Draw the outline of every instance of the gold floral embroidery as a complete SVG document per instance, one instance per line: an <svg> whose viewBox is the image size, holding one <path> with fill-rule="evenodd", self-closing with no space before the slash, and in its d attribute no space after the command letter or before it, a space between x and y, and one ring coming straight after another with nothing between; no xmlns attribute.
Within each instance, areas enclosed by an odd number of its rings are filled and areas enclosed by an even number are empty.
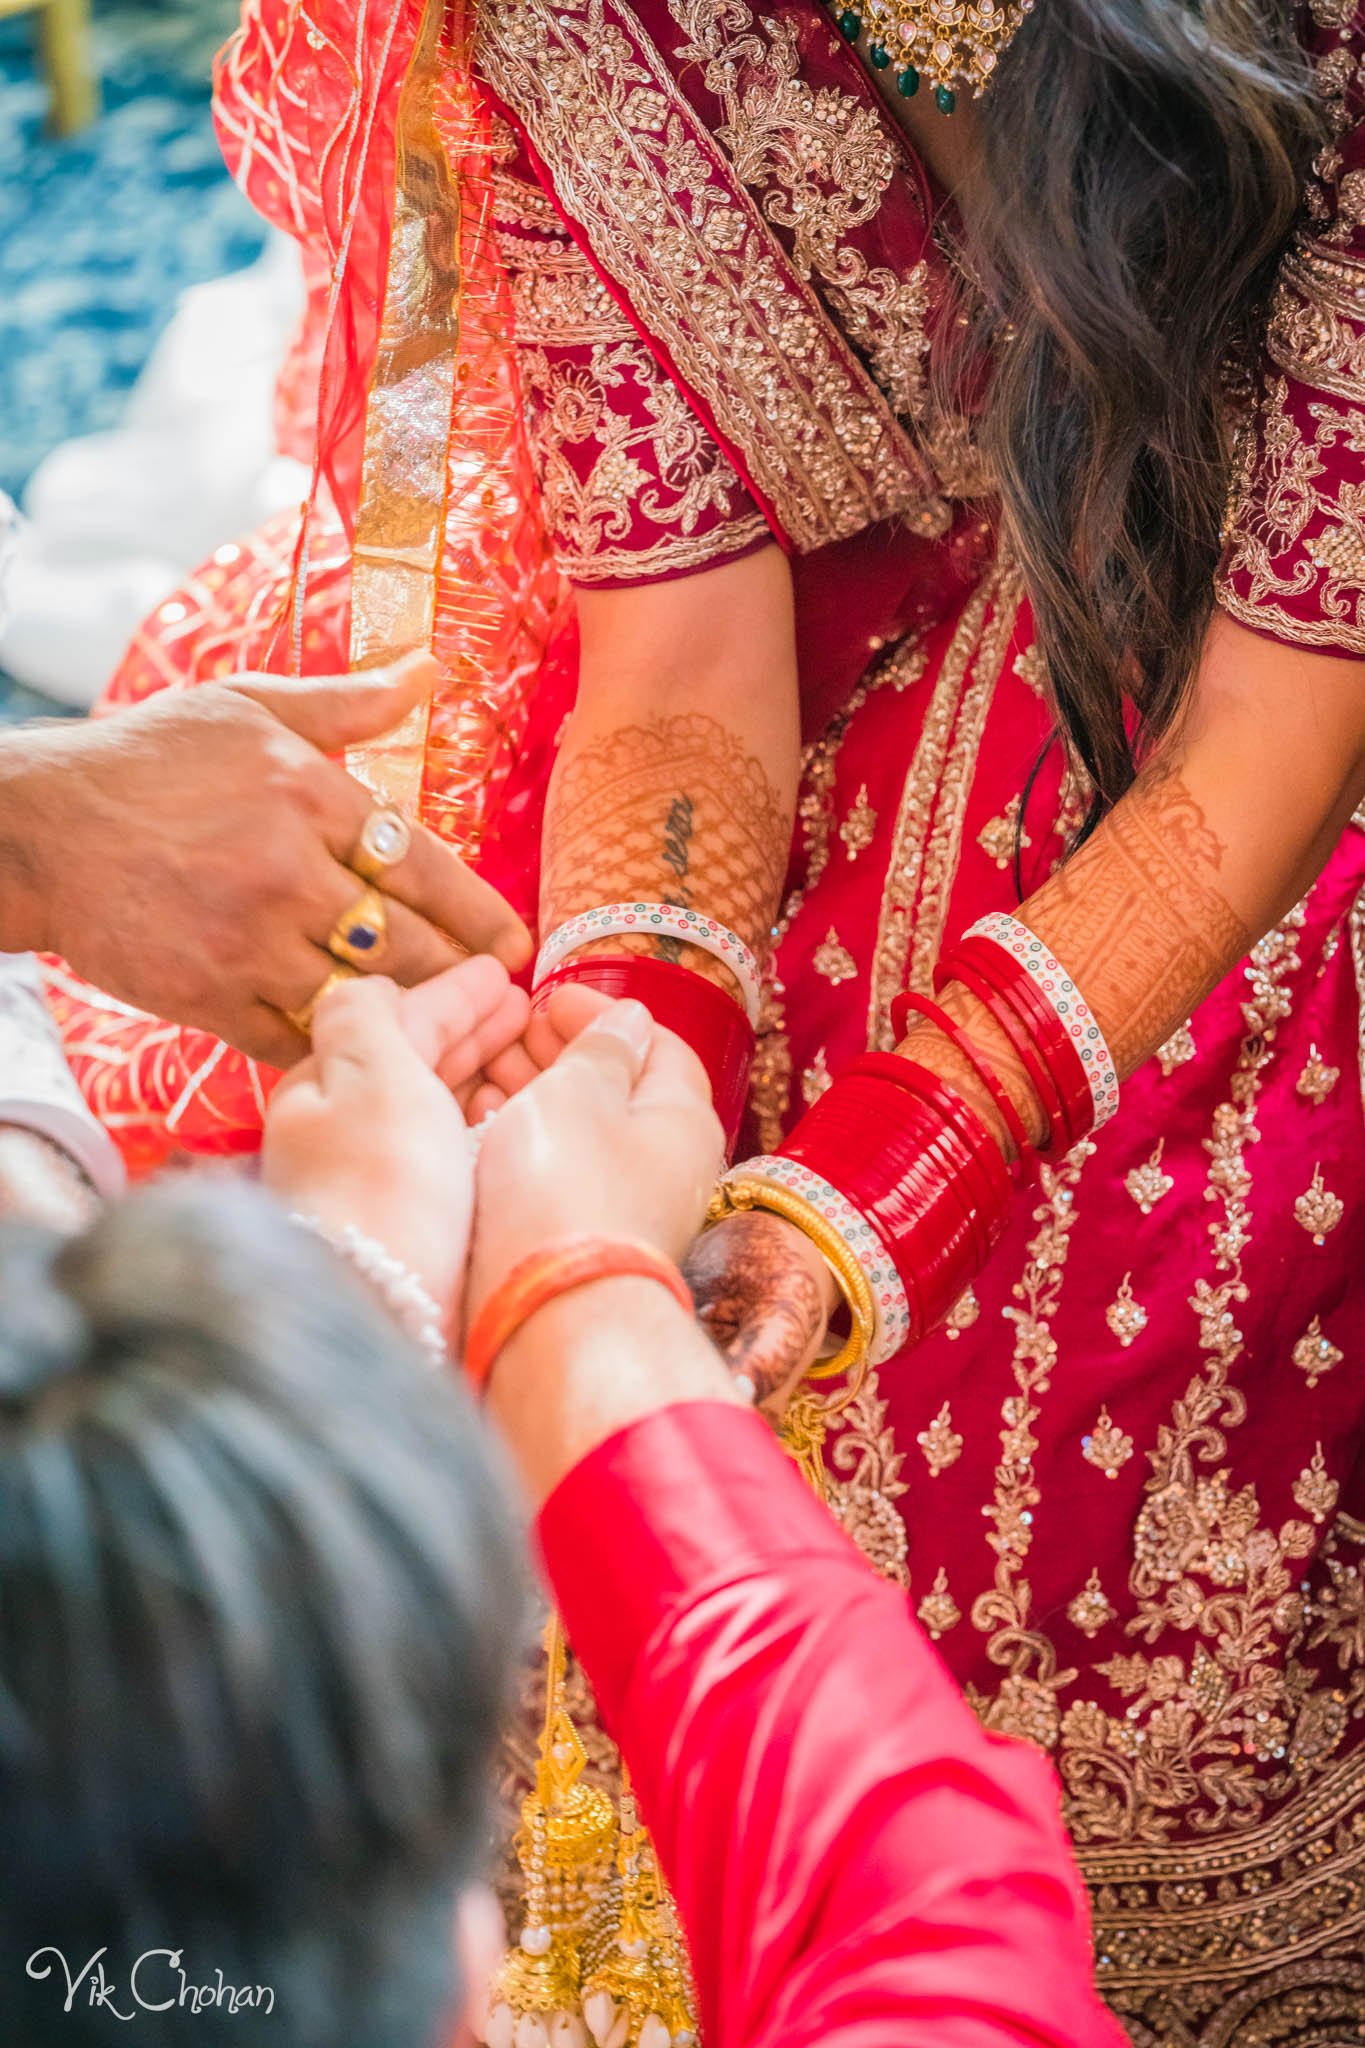
<svg viewBox="0 0 1365 2048"><path fill-rule="evenodd" d="M987 1726L1053 1748L1062 1726L1058 1695L1077 1675L1074 1669L1058 1669L1055 1650L1044 1634L1029 1627L1031 1588L1022 1574L1032 1540L1033 1511L1040 1498L1033 1461L1039 1443L1034 1431L1058 1349L1049 1324L1057 1308L1075 1220L1075 1190L1085 1163L1096 1148L1087 1139L1054 1168L1044 1165L1032 1220L1040 1227L1027 1246L1026 1266L1005 1314L1015 1331L1012 1365L1014 1388L1001 1407L1000 1457L995 1470L992 1502L984 1511L996 1560L992 1587L977 1598L969 1613L973 1626L989 1636L988 1654L1007 1674L993 1700L968 1689L968 1697Z"/></svg>
<svg viewBox="0 0 1365 2048"><path fill-rule="evenodd" d="M1125 1274L1115 1299L1105 1311L1105 1321L1122 1348L1128 1348L1147 1326L1148 1318L1146 1309L1134 1299L1131 1283L1131 1274Z"/></svg>
<svg viewBox="0 0 1365 2048"><path fill-rule="evenodd" d="M1194 1041L1190 1022L1188 1021L1176 1030L1157 1051L1155 1056L1161 1067L1163 1076L1168 1077L1179 1067L1195 1057L1197 1049Z"/></svg>
<svg viewBox="0 0 1365 2048"><path fill-rule="evenodd" d="M869 1043L887 1051L895 1044L889 1011L896 995L907 986L926 993L941 946L952 889L957 874L969 792L983 732L1021 600L1021 584L1016 570L1003 558L964 607L938 673L913 760L903 788L883 892L871 980L868 1020Z"/></svg>
<svg viewBox="0 0 1365 2048"><path fill-rule="evenodd" d="M1277 286L1267 338L1268 353L1281 374L1267 378L1256 427L1245 430L1226 534L1227 549L1219 578L1219 602L1232 616L1254 627L1274 629L1298 644L1337 645L1365 654L1365 484L1331 481L1327 455L1341 448L1365 456L1365 266L1305 238L1285 260ZM1291 409L1291 382L1325 394L1307 407L1313 432L1300 428ZM1345 402L1339 409L1325 401L1333 396Z"/></svg>
<svg viewBox="0 0 1365 2048"><path fill-rule="evenodd" d="M803 550L849 535L882 518L901 517L934 531L940 518L927 473L882 395L788 258L776 233L733 185L718 143L671 77L668 66L624 0L494 0L481 15L480 69L523 122L603 271L621 286L686 383L702 398L725 440L742 451L759 493L775 507L787 534ZM751 19L741 0L731 0L726 19L738 30ZM679 18L702 30L702 14L678 0Z"/></svg>
<svg viewBox="0 0 1365 2048"><path fill-rule="evenodd" d="M961 1455L964 1443L963 1437L953 1429L949 1404L946 1400L930 1425L918 1433L916 1440L924 1454L931 1476L936 1478L955 1463Z"/></svg>
<svg viewBox="0 0 1365 2048"><path fill-rule="evenodd" d="M749 546L768 531L760 514L742 511L744 497L739 478L674 387L663 378L643 344L634 340L593 344L587 363L540 348L522 346L519 356L529 424L538 457L546 520L563 572L579 583L626 577L632 580L695 568ZM642 542L639 527L658 536Z"/></svg>
<svg viewBox="0 0 1365 2048"><path fill-rule="evenodd" d="M1335 1087L1340 1077L1340 1069L1329 1065L1323 1060L1315 1043L1311 1043L1308 1057L1296 1083L1296 1094L1308 1100L1316 1107L1322 1104Z"/></svg>
<svg viewBox="0 0 1365 2048"><path fill-rule="evenodd" d="M940 1565L930 1591L921 1601L916 1610L918 1618L934 1641L961 1621L961 1612L948 1589L946 1569Z"/></svg>
<svg viewBox="0 0 1365 2048"><path fill-rule="evenodd" d="M1097 1566L1091 1572L1082 1591L1074 1597L1067 1607L1067 1617L1071 1624L1088 1637L1094 1637L1115 1615L1116 1611L1102 1589Z"/></svg>
<svg viewBox="0 0 1365 2048"><path fill-rule="evenodd" d="M1015 859L1016 847L1027 850L1033 843L1027 832L1019 830L1020 797L1010 799L1003 813L990 820L977 835L977 843L1001 871L1007 870Z"/></svg>
<svg viewBox="0 0 1365 2048"><path fill-rule="evenodd" d="M1301 1471L1292 1488L1294 1502L1318 1524L1324 1522L1336 1506L1340 1490L1339 1484L1327 1474L1322 1444L1319 1441L1308 1467Z"/></svg>
<svg viewBox="0 0 1365 2048"><path fill-rule="evenodd" d="M954 1341L977 1322L981 1313L980 1304L973 1288L969 1285L954 1304L945 1320L944 1327L948 1341Z"/></svg>
<svg viewBox="0 0 1365 2048"><path fill-rule="evenodd" d="M812 960L815 971L835 986L856 976L857 970L855 958L839 939L835 929L831 925L823 943L815 949Z"/></svg>
<svg viewBox="0 0 1365 2048"><path fill-rule="evenodd" d="M1150 1157L1141 1165L1130 1170L1124 1177L1124 1185L1129 1195L1144 1216L1149 1215L1154 1207L1170 1193L1175 1184L1173 1177L1164 1171L1161 1164L1165 1138L1159 1140Z"/></svg>
<svg viewBox="0 0 1365 2048"><path fill-rule="evenodd" d="M1317 1166L1308 1190L1297 1199L1294 1205L1295 1219L1311 1237L1315 1245L1324 1245L1328 1234L1338 1226L1344 1213L1344 1202L1325 1186L1321 1168Z"/></svg>
<svg viewBox="0 0 1365 2048"><path fill-rule="evenodd" d="M856 799L839 829L839 836L845 847L848 860L852 861L871 844L875 831L877 812L869 802L867 784L860 785Z"/></svg>
<svg viewBox="0 0 1365 2048"><path fill-rule="evenodd" d="M1316 1386L1319 1379L1341 1362L1344 1353L1322 1332L1319 1315L1314 1315L1303 1335L1298 1339L1291 1354L1293 1362L1306 1375L1306 1384L1310 1389Z"/></svg>
<svg viewBox="0 0 1365 2048"><path fill-rule="evenodd" d="M875 1373L869 1373L858 1396L842 1411L826 1442L827 1495L836 1518L881 1575L906 1588L909 1584L905 1522L894 1504L908 1489L901 1475L903 1456L896 1448Z"/></svg>
<svg viewBox="0 0 1365 2048"><path fill-rule="evenodd" d="M1132 1437L1121 1430L1112 1420L1106 1407L1102 1407L1093 1430L1082 1439L1082 1455L1109 1479L1113 1479L1134 1454L1134 1443Z"/></svg>
<svg viewBox="0 0 1365 2048"><path fill-rule="evenodd" d="M689 38L676 53L684 62L704 65L705 84L718 98L723 116L716 138L728 150L735 175L754 193L766 220L792 235L792 265L803 280L816 279L849 339L866 354L876 379L898 414L920 427L922 443L942 487L954 497L981 496L988 488L965 420L930 420L927 369L931 296L931 264L923 258L902 273L869 264L850 236L874 218L896 172L897 152L878 112L855 95L829 87L813 90L801 76L800 25L777 11L752 14L732 0L683 0L676 10ZM918 512L918 530L936 535L948 529L947 507L927 502Z"/></svg>

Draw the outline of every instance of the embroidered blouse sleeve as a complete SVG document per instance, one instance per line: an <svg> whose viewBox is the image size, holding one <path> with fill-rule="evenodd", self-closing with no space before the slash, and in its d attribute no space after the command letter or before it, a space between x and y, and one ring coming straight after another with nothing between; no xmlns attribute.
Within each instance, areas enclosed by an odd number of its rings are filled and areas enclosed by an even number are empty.
<svg viewBox="0 0 1365 2048"><path fill-rule="evenodd" d="M546 521L563 571L575 583L612 587L686 575L756 548L769 538L769 527L727 457L660 367L530 173L511 158L516 146L505 127L495 185L499 239L513 294L518 356L528 423L543 492Z"/></svg>
<svg viewBox="0 0 1365 2048"><path fill-rule="evenodd" d="M1365 657L1365 7L1348 0L1314 0L1312 48L1333 131L1308 189L1306 224L1282 264L1269 319L1256 412L1244 435L1218 587L1219 603L1238 622L1292 644Z"/></svg>

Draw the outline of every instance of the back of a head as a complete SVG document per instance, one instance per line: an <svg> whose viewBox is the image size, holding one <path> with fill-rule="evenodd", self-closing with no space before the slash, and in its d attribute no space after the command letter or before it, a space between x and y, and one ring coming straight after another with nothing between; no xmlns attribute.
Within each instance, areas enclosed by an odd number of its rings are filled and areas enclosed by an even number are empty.
<svg viewBox="0 0 1365 2048"><path fill-rule="evenodd" d="M132 1197L67 1244L22 1224L0 1225L0 2034L6 2048L79 2048L125 2038L124 2014L143 2048L229 2040L281 2048L430 2048L454 2002L453 1900L484 1854L486 1778L518 1627L520 1568L503 1489L483 1434L457 1389L437 1382L327 1251L259 1195L231 1185L182 1186Z"/></svg>

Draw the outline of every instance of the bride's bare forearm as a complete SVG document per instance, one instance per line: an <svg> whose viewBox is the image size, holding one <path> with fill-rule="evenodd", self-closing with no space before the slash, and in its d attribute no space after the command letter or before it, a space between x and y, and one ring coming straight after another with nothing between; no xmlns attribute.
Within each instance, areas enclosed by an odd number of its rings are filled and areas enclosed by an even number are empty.
<svg viewBox="0 0 1365 2048"><path fill-rule="evenodd" d="M1094 1010L1122 1076L1128 1075L1157 1049L1255 942L1304 892L1327 857L1365 784L1365 688L1359 664L1293 653L1221 621L1213 635L1189 715L1178 733L1081 849L1024 904L1017 915L1064 964ZM944 1006L984 1047L1034 1137L1043 1135L1042 1111L1015 1052L973 995L956 984L944 992ZM960 1087L1005 1142L1003 1122L975 1074L932 1026L917 1026L903 1048Z"/></svg>
<svg viewBox="0 0 1365 2048"><path fill-rule="evenodd" d="M799 738L788 572L760 557L660 589L597 594L585 601L581 694L561 750L547 805L541 901L541 931L548 932L579 911L619 899L661 901L716 917L760 953L771 927L785 869L795 798ZM669 959L681 957L677 940L603 940L606 951L648 950ZM711 976L727 975L710 955L686 948L687 964Z"/></svg>

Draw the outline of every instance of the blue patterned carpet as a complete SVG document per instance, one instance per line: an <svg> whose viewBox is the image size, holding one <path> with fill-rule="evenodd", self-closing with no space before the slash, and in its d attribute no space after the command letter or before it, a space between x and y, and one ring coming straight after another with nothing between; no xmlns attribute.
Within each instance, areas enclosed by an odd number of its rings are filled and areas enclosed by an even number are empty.
<svg viewBox="0 0 1365 2048"><path fill-rule="evenodd" d="M181 290L247 264L262 247L262 227L226 175L213 134L209 106L211 60L237 19L237 0L94 0L94 43L104 94L104 114L89 130L63 142L45 134L46 92L35 62L33 19L23 16L0 20L0 485L16 497L39 460L62 439L111 426Z"/></svg>

